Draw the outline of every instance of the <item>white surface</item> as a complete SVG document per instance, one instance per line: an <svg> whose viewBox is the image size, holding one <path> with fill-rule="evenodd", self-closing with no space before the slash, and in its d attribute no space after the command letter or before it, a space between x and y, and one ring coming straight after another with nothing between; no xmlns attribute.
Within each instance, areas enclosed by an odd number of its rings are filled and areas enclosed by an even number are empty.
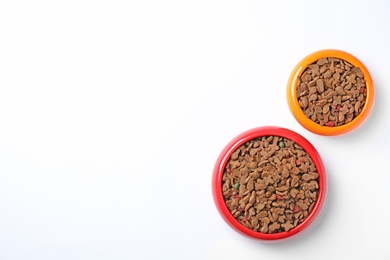
<svg viewBox="0 0 390 260"><path fill-rule="evenodd" d="M0 259L301 259L390 259L388 215L390 196L389 151L390 47L390 4L386 1L215 1L1 1L0 6ZM325 163L329 178L329 191L323 214L304 236L294 240L276 244L262 244L238 235L224 223L214 207L211 192L211 174L214 163L220 151L233 137L245 130L262 125L276 125L289 128L303 135L316 146ZM377 92L374 108L367 122L355 132L339 137L325 137L312 134L300 126L289 112L285 97L285 88L289 74L298 61L311 52L326 48L336 48L352 53L364 62L372 74Z"/></svg>

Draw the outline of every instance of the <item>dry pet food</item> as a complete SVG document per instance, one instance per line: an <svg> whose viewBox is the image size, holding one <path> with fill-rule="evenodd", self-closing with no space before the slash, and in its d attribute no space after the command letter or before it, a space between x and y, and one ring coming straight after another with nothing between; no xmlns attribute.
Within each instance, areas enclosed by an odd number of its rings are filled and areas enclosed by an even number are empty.
<svg viewBox="0 0 390 260"><path fill-rule="evenodd" d="M366 82L361 69L352 65L346 61L338 58L329 57L317 60L315 63L308 65L308 67L298 79L297 96L299 105L306 116L307 117L318 124L329 127L340 126L352 121L357 115L361 113L363 107L366 101Z"/></svg>
<svg viewBox="0 0 390 260"><path fill-rule="evenodd" d="M265 136L248 141L233 152L226 165L222 180L222 190L226 206L234 217L244 226L252 230L263 233L275 233L292 230L308 216L316 202L319 188L317 168L311 158L303 148L293 141L282 137L274 136Z"/></svg>

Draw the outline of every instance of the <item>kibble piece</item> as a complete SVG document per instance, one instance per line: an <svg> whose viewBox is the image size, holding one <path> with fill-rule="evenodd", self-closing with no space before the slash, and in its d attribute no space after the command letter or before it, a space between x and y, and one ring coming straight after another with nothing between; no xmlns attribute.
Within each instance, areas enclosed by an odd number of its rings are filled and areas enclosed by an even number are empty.
<svg viewBox="0 0 390 260"><path fill-rule="evenodd" d="M274 233L274 231L280 228L280 224L276 222L274 222L270 225L269 226L269 231L270 233Z"/></svg>
<svg viewBox="0 0 390 260"><path fill-rule="evenodd" d="M293 223L292 225L290 221L287 221L284 223L280 225L286 230L284 231L288 231L294 227Z"/></svg>

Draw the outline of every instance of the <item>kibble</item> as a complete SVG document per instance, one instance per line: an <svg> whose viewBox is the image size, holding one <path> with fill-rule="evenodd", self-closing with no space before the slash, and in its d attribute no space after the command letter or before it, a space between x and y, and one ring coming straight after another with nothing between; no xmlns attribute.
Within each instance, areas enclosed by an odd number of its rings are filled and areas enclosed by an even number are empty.
<svg viewBox="0 0 390 260"><path fill-rule="evenodd" d="M222 191L226 205L233 216L244 226L252 230L263 233L277 233L291 230L301 223L309 214L316 203L319 188L317 168L311 158L303 148L292 140L277 136L264 136L248 141L233 152L226 165L222 180Z"/></svg>
<svg viewBox="0 0 390 260"><path fill-rule="evenodd" d="M350 122L356 118L361 112L365 104L367 92L366 89L366 82L363 74L360 68L354 66L348 62L342 59L331 57L327 57L318 60L308 66L298 79L298 85L296 93L300 107L307 118L322 126L331 127L340 126Z"/></svg>

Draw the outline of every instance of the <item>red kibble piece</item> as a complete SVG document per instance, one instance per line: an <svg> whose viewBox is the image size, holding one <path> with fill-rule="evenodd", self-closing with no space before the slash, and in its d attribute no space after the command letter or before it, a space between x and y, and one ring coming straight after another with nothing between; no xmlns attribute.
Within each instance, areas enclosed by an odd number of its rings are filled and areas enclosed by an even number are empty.
<svg viewBox="0 0 390 260"><path fill-rule="evenodd" d="M336 110L340 110L341 109L341 105L339 103L336 107Z"/></svg>
<svg viewBox="0 0 390 260"><path fill-rule="evenodd" d="M360 93L364 93L365 91L365 87L361 87L359 91Z"/></svg>
<svg viewBox="0 0 390 260"><path fill-rule="evenodd" d="M296 213L301 211L301 208L299 206L295 205L293 212Z"/></svg>
<svg viewBox="0 0 390 260"><path fill-rule="evenodd" d="M240 199L240 195L235 195L231 196L231 198L238 199Z"/></svg>
<svg viewBox="0 0 390 260"><path fill-rule="evenodd" d="M283 200L283 197L277 194L276 195L276 199L279 200Z"/></svg>
<svg viewBox="0 0 390 260"><path fill-rule="evenodd" d="M332 121L328 121L325 125L328 127L332 127L336 124Z"/></svg>
<svg viewBox="0 0 390 260"><path fill-rule="evenodd" d="M241 220L245 222L248 221L248 218L245 217Z"/></svg>
<svg viewBox="0 0 390 260"><path fill-rule="evenodd" d="M302 162L302 160L298 159L297 159L295 163L296 163L297 166L300 166Z"/></svg>
<svg viewBox="0 0 390 260"><path fill-rule="evenodd" d="M231 169L230 168L226 168L226 172L229 173L231 173Z"/></svg>

